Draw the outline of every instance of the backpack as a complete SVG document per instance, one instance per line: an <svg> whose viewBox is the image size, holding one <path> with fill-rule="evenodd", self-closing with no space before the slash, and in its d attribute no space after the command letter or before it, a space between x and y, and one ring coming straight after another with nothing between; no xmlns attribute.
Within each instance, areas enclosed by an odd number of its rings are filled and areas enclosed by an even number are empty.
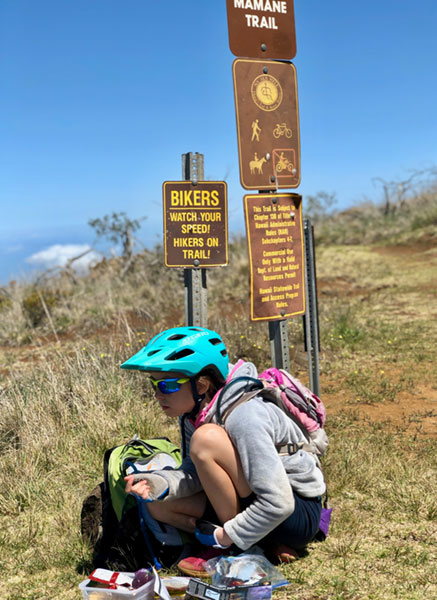
<svg viewBox="0 0 437 600"><path fill-rule="evenodd" d="M321 467L319 458L325 454L328 446L328 437L324 429L326 417L326 409L319 397L297 379L285 370L272 367L260 374L258 379L243 377L238 377L230 380L220 391L217 398L217 422L222 425L231 412L240 404L258 396L273 403L283 410L298 426L306 438L306 443L294 444L290 443L277 448L279 454L291 455L301 450L309 451L315 458L320 469ZM238 381L247 381L246 391L221 413L221 399L225 390ZM320 541L327 538L332 510L328 505L328 494L326 490L322 508L322 512L318 531L314 539Z"/></svg>
<svg viewBox="0 0 437 600"><path fill-rule="evenodd" d="M126 571L135 571L151 563L157 570L164 566L171 566L181 554L186 535L170 525L158 522L151 516L145 501L133 495L126 495L124 476L133 473L151 471L164 468L177 468L181 463L181 450L166 438L158 438L141 440L136 436L126 444L117 446L106 451L104 457L104 481L99 484L83 502L81 517L81 526L82 536L93 548L93 566Z"/></svg>
<svg viewBox="0 0 437 600"><path fill-rule="evenodd" d="M258 379L242 377L231 379L222 389L217 399L217 419L219 424L223 424L228 416L238 405L247 401L256 396L260 396L267 401L272 402L284 411L298 426L306 438L306 443L292 444L278 448L279 453L293 454L301 449L305 450L315 455L317 462L319 456L324 456L328 445L328 438L324 428L326 417L326 409L321 400L313 392L285 370L272 367L260 374ZM230 406L221 412L221 397L226 389L238 381L244 381L249 382L246 391Z"/></svg>

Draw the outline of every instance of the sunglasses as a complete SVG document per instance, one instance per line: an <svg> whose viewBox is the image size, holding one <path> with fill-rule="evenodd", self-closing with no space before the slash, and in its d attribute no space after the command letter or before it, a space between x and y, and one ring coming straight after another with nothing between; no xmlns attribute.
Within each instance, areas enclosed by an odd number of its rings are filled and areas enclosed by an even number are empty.
<svg viewBox="0 0 437 600"><path fill-rule="evenodd" d="M182 385L190 380L190 378L173 378L163 379L157 380L150 376L150 381L155 390L159 389L161 393L166 394L170 394L179 391Z"/></svg>

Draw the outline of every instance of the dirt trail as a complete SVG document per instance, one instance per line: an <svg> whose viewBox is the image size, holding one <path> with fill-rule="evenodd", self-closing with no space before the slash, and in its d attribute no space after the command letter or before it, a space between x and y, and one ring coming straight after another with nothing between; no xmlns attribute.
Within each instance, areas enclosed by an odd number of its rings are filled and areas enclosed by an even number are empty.
<svg viewBox="0 0 437 600"><path fill-rule="evenodd" d="M426 324L427 330L432 335L425 343L437 345L437 249L436 240L432 239L409 245L374 247L371 252L381 256L391 272L395 275L396 283L373 288L370 292L345 276L319 282L319 293L328 296L360 296L362 301L372 301L372 292L392 288L393 298L389 308L392 319L397 321L397 325L400 329L403 323L413 321ZM398 365L378 362L375 373L384 373L383 377L396 383L403 377L411 377L413 383L398 391L393 401L366 403L357 401L351 388L344 381L322 376L321 387L327 391L323 396L331 415L346 410L354 412L360 421L381 422L410 434L416 434L437 437L437 370L436 363L428 366L421 362L409 366L409 372L402 371Z"/></svg>
<svg viewBox="0 0 437 600"><path fill-rule="evenodd" d="M386 424L393 430L401 430L412 435L416 434L437 437L437 388L430 382L416 385L413 390L406 390L397 393L394 401L390 402L367 404L354 402L350 391L336 381L336 387L342 388L333 394L328 392L324 398L329 414L335 415L345 411L355 414L360 422L377 422ZM396 378L400 375L394 369L386 368L386 376ZM322 385L329 389L330 383L329 379L322 379Z"/></svg>

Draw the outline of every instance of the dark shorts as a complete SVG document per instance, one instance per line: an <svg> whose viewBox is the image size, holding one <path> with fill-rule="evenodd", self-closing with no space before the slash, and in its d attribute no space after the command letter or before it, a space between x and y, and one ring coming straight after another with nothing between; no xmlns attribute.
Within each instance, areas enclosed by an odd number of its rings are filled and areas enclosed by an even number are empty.
<svg viewBox="0 0 437 600"><path fill-rule="evenodd" d="M303 548L314 539L315 535L318 531L322 508L321 497L313 498L305 498L294 492L295 508L292 514L265 537L257 543L264 549L269 549L279 544L283 544L294 549L299 549ZM218 523L218 519L208 499L203 518L211 522ZM240 505L241 511L245 510L254 500L256 494L251 494L250 496L240 499Z"/></svg>

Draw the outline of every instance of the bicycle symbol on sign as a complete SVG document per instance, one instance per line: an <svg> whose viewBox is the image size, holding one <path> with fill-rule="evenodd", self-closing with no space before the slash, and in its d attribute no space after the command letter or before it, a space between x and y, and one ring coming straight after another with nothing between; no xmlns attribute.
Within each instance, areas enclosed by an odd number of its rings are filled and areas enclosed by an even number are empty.
<svg viewBox="0 0 437 600"><path fill-rule="evenodd" d="M284 135L285 135L286 138L291 138L292 136L292 130L286 126L286 122L281 124L277 124L275 129L273 131L273 136L277 139L278 139Z"/></svg>

